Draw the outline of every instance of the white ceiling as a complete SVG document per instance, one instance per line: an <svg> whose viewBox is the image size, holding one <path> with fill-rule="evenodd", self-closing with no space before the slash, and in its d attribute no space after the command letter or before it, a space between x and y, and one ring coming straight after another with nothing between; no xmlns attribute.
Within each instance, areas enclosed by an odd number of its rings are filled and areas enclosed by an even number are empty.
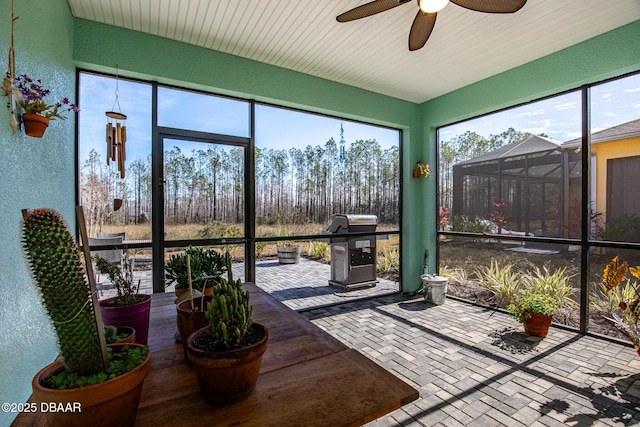
<svg viewBox="0 0 640 427"><path fill-rule="evenodd" d="M367 18L347 23L338 23L334 18L339 14L369 1L356 0L68 0L72 14L77 17L148 33L228 53L410 101L420 103L588 39L634 21L640 19L640 0L530 0L518 13L503 15L486 14L465 9L451 3L439 12L434 31L424 48L411 53L407 46L408 33L418 9L417 0Z"/></svg>

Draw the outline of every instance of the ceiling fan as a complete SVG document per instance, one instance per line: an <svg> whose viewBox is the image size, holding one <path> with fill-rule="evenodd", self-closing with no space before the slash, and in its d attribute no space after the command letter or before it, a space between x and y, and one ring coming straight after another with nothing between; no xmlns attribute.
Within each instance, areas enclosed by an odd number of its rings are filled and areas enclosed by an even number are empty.
<svg viewBox="0 0 640 427"><path fill-rule="evenodd" d="M410 51L415 51L423 47L431 34L434 27L438 11L442 10L450 1L455 4L464 8L476 11L488 13L514 13L523 7L527 0L417 0L420 9L417 14L414 20L410 30L408 43ZM411 1L412 0L375 0L352 9L337 16L337 22L347 22L363 18L382 12L386 11Z"/></svg>

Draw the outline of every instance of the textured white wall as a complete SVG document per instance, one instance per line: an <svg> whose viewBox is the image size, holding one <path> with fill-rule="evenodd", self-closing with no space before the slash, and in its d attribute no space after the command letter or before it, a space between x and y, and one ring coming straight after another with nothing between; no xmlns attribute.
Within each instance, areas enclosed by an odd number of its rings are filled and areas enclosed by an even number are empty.
<svg viewBox="0 0 640 427"><path fill-rule="evenodd" d="M65 121L53 120L42 139L28 137L21 132L13 136L9 124L9 113L5 106L6 98L2 97L0 107L0 362L0 402L25 402L31 393L31 379L36 372L55 358L57 353L56 339L48 318L41 305L37 291L30 278L20 242L21 208L51 207L59 211L74 227L75 181L75 121L73 117ZM48 99L54 102L66 96L75 100L75 69L71 59L72 51L72 19L66 0L32 0L27 2L15 0L15 11L19 18L15 24L16 71L40 79L53 92ZM0 54L3 78L10 44L11 1L0 2ZM17 413L0 413L0 425L9 425Z"/></svg>

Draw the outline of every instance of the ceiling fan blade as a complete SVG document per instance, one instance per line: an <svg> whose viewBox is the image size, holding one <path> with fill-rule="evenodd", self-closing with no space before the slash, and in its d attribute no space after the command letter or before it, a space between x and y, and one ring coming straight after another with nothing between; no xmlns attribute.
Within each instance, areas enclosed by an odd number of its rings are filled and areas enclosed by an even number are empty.
<svg viewBox="0 0 640 427"><path fill-rule="evenodd" d="M408 45L409 43L409 50L414 51L423 47L430 36L435 25L437 13L426 13L419 11L414 20L410 31Z"/></svg>
<svg viewBox="0 0 640 427"><path fill-rule="evenodd" d="M386 11L411 1L412 0L377 0L370 2L352 9L337 16L336 20L339 22L347 22L363 18L382 12Z"/></svg>
<svg viewBox="0 0 640 427"><path fill-rule="evenodd" d="M449 0L453 3L464 8L476 11L488 13L514 13L523 7L527 0Z"/></svg>

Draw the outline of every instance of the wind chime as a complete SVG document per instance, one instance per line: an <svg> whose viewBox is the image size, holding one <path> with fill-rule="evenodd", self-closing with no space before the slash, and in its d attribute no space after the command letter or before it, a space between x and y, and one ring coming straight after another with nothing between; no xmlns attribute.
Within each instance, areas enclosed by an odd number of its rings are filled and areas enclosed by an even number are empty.
<svg viewBox="0 0 640 427"><path fill-rule="evenodd" d="M344 132L342 123L341 122L340 131L339 162L339 170L340 176L344 176L344 172L345 152L345 147Z"/></svg>
<svg viewBox="0 0 640 427"><path fill-rule="evenodd" d="M121 112L121 109L118 96L119 92L118 85L119 79L117 74L116 79L115 100L111 111L107 111L105 114L110 119L106 125L107 161L107 166L112 161L117 163L117 167L120 174L121 179L125 179L126 144L126 128L125 123L127 116Z"/></svg>

